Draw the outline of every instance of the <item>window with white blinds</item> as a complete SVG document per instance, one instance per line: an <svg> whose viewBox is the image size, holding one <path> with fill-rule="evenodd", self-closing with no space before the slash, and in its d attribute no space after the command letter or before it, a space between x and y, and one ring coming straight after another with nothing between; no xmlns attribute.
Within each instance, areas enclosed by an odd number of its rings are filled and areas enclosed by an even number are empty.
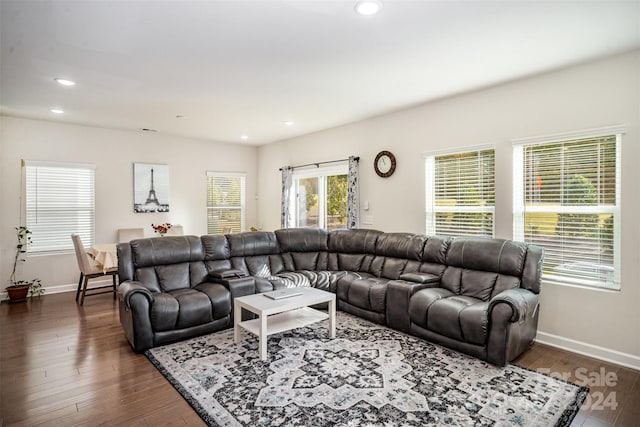
<svg viewBox="0 0 640 427"><path fill-rule="evenodd" d="M543 281L550 283L576 285L613 289L620 289L620 146L621 130L614 129L604 134L597 131L532 142L524 140L514 142L514 238L544 247Z"/></svg>
<svg viewBox="0 0 640 427"><path fill-rule="evenodd" d="M235 233L245 231L245 174L207 172L207 226L208 234L220 234Z"/></svg>
<svg viewBox="0 0 640 427"><path fill-rule="evenodd" d="M469 235L494 236L495 186L495 152L493 148L484 147L477 150L433 155L427 155L425 159L426 181L426 235L446 235L450 236Z"/></svg>
<svg viewBox="0 0 640 427"><path fill-rule="evenodd" d="M90 246L94 244L95 222L95 166L89 165L24 161L26 226L32 231L32 241L27 250L31 253L37 253L74 250L73 244L70 236L73 232L79 234L85 246Z"/></svg>

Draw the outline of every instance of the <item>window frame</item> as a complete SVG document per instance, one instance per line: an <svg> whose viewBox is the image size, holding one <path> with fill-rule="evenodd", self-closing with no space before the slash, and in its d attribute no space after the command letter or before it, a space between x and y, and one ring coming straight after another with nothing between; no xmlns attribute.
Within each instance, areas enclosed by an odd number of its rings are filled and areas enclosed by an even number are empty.
<svg viewBox="0 0 640 427"><path fill-rule="evenodd" d="M245 231L246 229L246 180L247 174L242 172L227 172L207 171L206 174L206 211L207 233L210 233L209 214L210 210L229 210L240 209L240 232ZM210 190L209 181L210 177L217 178L215 177L224 178L240 178L240 205L226 206L219 206L209 205L208 195Z"/></svg>
<svg viewBox="0 0 640 427"><path fill-rule="evenodd" d="M425 167L425 231L427 235L437 235L437 213L490 213L492 216L492 228L491 235L481 234L477 236L495 237L495 153L496 155L495 145L491 144L472 146L458 149L430 152L423 154ZM436 206L436 158L441 157L455 155L461 155L473 153L478 153L489 150L493 151L494 167L493 185L494 197L494 201L492 205L477 206ZM455 236L469 234L449 234Z"/></svg>
<svg viewBox="0 0 640 427"><path fill-rule="evenodd" d="M346 175L348 180L349 169L348 164L343 165L322 166L312 169L294 170L292 174L292 192L293 196L291 199L291 222L294 227L309 228L312 226L300 225L298 215L300 205L299 200L298 183L300 179L318 178L318 228L327 229L327 177L341 175Z"/></svg>
<svg viewBox="0 0 640 427"><path fill-rule="evenodd" d="M21 207L24 223L32 231L32 239L26 250L29 255L43 255L74 252L74 246L70 237L72 233L80 234L83 244L88 247L92 246L95 242L96 202L96 178L95 174L96 166L92 164L45 161L22 160L21 177L22 188L21 192L24 202ZM88 213L89 225L84 227L66 227L58 226L58 233L47 232L59 242L54 249L51 244L38 244L39 225L31 221L32 212L35 208L37 212L39 203L35 200L36 206L31 206L30 192L32 191L29 186L31 168L37 173L37 168L51 169L83 170L85 174L89 171L89 180L83 184L91 188L84 195L89 203L81 206L82 210ZM69 213L76 213L81 210L79 205L63 210L68 214L64 216L66 221L71 221L78 216ZM43 196L68 195L68 192L61 192L58 186L55 191L44 193ZM65 177L70 181L77 181L77 177ZM47 227L46 220L44 226Z"/></svg>
<svg viewBox="0 0 640 427"><path fill-rule="evenodd" d="M622 137L625 132L624 126L613 126L537 137L516 139L512 140L513 158L513 236L514 240L527 241L525 231L526 213L569 214L612 215L613 219L613 277L612 283L596 283L596 279L588 280L587 275L570 278L565 275L552 274L543 272L542 279L543 283L565 286L599 290L620 291L622 287L621 278L621 199ZM546 206L531 206L527 209L525 205L525 169L524 152L526 147L573 143L583 140L603 138L615 137L615 188L614 192L615 204L576 205ZM590 261L586 261L592 264L597 264Z"/></svg>

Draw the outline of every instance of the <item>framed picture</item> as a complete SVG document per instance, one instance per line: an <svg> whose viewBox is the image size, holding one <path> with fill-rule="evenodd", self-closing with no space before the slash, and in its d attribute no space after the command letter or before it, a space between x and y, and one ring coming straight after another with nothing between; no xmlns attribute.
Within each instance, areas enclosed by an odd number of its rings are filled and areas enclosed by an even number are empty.
<svg viewBox="0 0 640 427"><path fill-rule="evenodd" d="M169 174L168 165L139 163L134 163L134 212L138 213L155 212L169 212Z"/></svg>

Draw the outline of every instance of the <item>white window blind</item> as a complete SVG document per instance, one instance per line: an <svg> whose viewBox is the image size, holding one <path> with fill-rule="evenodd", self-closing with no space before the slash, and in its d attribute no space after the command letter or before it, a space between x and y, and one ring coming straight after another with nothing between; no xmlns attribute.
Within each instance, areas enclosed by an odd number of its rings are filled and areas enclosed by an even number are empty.
<svg viewBox="0 0 640 427"><path fill-rule="evenodd" d="M25 206L26 218L26 225L32 232L32 242L28 248L28 253L35 253L74 250L73 244L70 236L73 232L79 234L85 246L93 245L94 241L95 219L95 169L93 165L81 165L24 161L24 167L26 198Z"/></svg>
<svg viewBox="0 0 640 427"><path fill-rule="evenodd" d="M208 234L238 233L245 230L245 174L207 172L207 224Z"/></svg>
<svg viewBox="0 0 640 427"><path fill-rule="evenodd" d="M431 235L446 235L450 236L469 235L494 236L495 186L495 150L491 148L484 148L479 150L425 156L426 184L426 234Z"/></svg>
<svg viewBox="0 0 640 427"><path fill-rule="evenodd" d="M514 143L514 238L539 245L545 248L543 279L549 283L577 285L614 289L620 289L620 225L620 133L600 136L590 136L573 139L569 136L559 140Z"/></svg>

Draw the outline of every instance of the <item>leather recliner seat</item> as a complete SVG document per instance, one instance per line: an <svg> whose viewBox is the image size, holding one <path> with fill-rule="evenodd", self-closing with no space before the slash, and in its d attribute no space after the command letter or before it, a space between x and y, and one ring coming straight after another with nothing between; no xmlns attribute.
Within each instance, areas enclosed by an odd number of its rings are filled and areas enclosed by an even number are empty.
<svg viewBox="0 0 640 427"><path fill-rule="evenodd" d="M142 239L118 245L122 323L129 340L136 351L229 327L232 323L231 298L285 287L312 286L336 293L338 309L433 341L470 354L498 365L503 365L525 351L535 338L543 251L538 247L508 240L469 237L455 238L363 230L284 229L273 232L254 232L233 234Z"/></svg>
<svg viewBox="0 0 640 427"><path fill-rule="evenodd" d="M211 282L204 262L205 256L201 239L195 236L183 236L133 240L132 242L118 245L120 285L119 292L121 299L119 306L121 321L128 339L136 351L142 351L148 348L193 336L212 332L225 328L230 324L232 302L230 292L222 284Z"/></svg>

